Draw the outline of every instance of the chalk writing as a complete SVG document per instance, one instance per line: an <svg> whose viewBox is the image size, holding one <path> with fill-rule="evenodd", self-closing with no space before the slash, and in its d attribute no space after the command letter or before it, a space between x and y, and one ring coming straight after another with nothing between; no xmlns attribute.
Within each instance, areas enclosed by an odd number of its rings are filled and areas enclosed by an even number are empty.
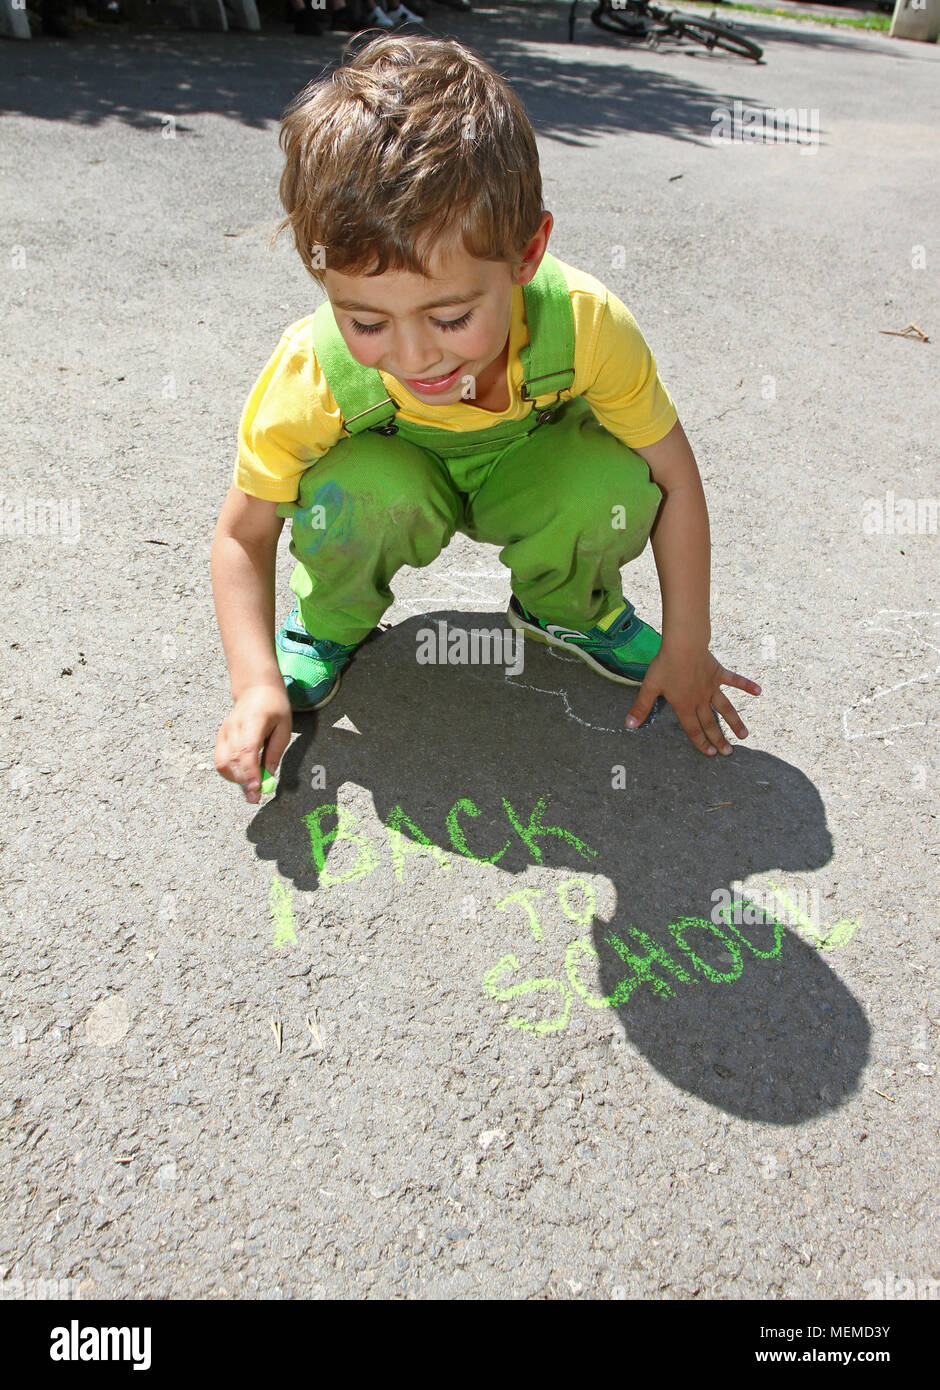
<svg viewBox="0 0 940 1390"><path fill-rule="evenodd" d="M483 990L500 1004L535 994L555 994L557 1008L553 1016L535 1021L513 1014L506 1020L509 1026L541 1036L562 1031L568 1024L575 997L590 1009L615 1008L627 1002L637 988L644 987L661 999L675 998L678 985L695 986L703 979L717 985L737 981L743 970L744 948L763 960L776 957L782 949L785 925L762 913L753 920L773 929L773 942L767 949L757 945L730 921L724 930L705 918L683 917L667 928L682 958L677 959L649 934L630 924L619 934L609 929L602 938L628 969L609 995L595 995L582 980L580 971L590 958L599 958L591 936L585 935L570 942L564 947L563 979L543 975L507 984L504 977L522 969L516 955L505 955L483 975ZM555 886L564 915L586 927L594 921L597 897L591 881L574 877ZM541 897L543 891L527 888L500 900L495 906L502 911L517 904L525 916L527 926L536 942L543 940L543 930L533 899ZM703 932L722 946L728 968L720 971L693 945ZM575 887L584 895L584 905L579 908L572 906L571 892Z"/></svg>
<svg viewBox="0 0 940 1390"><path fill-rule="evenodd" d="M380 856L374 844L362 833L354 830L354 819L347 809L332 803L322 805L303 817L309 833L311 854L322 886L353 882L370 875L380 865ZM429 851L443 872L448 872L451 866L444 851L406 814L399 804L388 813L384 823L388 835L392 868L396 878L403 882L406 855ZM561 827L544 824L543 819L549 798L541 796L525 822L505 797L501 802L511 827L537 863L542 863L543 857L539 840L547 836L559 837L585 859L598 854L571 832ZM481 813L472 801L461 797L444 818L448 837L455 851L475 863L495 864L512 844L512 837L494 854L486 856L473 852L467 843L465 832L458 819L460 813L475 818ZM345 841L356 845L356 861L344 874L326 869L326 850L332 844ZM336 825L327 831L324 822L335 817ZM403 825L411 838L407 840L402 831Z"/></svg>
<svg viewBox="0 0 940 1390"><path fill-rule="evenodd" d="M519 996L541 991L556 991L561 993L565 1002L563 1014L554 1019L531 1023L523 1018L511 1016L507 1021L511 1026L533 1032L540 1036L564 1029L569 1022L571 1010L571 993L561 982L550 978L529 979L504 989L498 986L497 980L506 970L515 971L519 969L519 964L515 956L509 955L502 958L484 977L484 988L498 1002L506 1002Z"/></svg>
<svg viewBox="0 0 940 1390"><path fill-rule="evenodd" d="M734 897L723 889L713 893L712 919L684 916L666 926L670 949L631 923L615 930L601 921L601 939L625 967L623 975L608 995L597 994L583 981L582 971L599 956L591 934L582 934L565 944L558 974L512 980L524 969L515 953L505 954L483 974L483 989L489 997L504 1005L537 995L548 1016L535 1020L514 1012L506 1019L509 1026L541 1036L561 1033L568 1026L575 1001L592 1010L622 1006L640 988L665 1001L702 982L724 986L740 979L748 953L765 961L781 954L787 920L819 948L830 949L848 943L860 923L844 920L823 929L816 927L776 884L770 883L772 894L788 911L742 896L736 883ZM344 885L368 877L381 865L381 850L357 825L352 813L335 803L327 803L303 816L320 886ZM470 847L467 822L479 818L480 810L468 797L459 798L444 817L448 841L457 855L481 865L496 865L517 838L537 864L544 863L542 842L547 835L563 841L583 859L596 859L598 853L568 829L544 823L549 797L541 795L526 819L505 797L500 800L512 834L489 855ZM443 874L450 872L455 861L407 814L399 803L385 817L388 858L395 880L403 882L409 857L430 854ZM562 915L584 930L597 920L597 893L590 878L574 875L554 885ZM509 914L517 909L532 940L543 943L543 890L525 886L495 901L496 911ZM276 948L297 941L292 912L292 890L281 885L275 877L269 894ZM355 859L350 867L327 869L327 850L344 842L354 847ZM755 934L767 939L763 946L753 939Z"/></svg>
<svg viewBox="0 0 940 1390"><path fill-rule="evenodd" d="M526 913L533 936L536 941L542 941L542 929L533 905L529 900L530 896L542 897L542 890L526 888L508 896L496 903L497 910L505 911L510 905L519 902Z"/></svg>
<svg viewBox="0 0 940 1390"><path fill-rule="evenodd" d="M269 896L270 909L275 923L273 943L276 949L288 943L297 944L297 936L294 928L292 907L293 889L282 885L274 875Z"/></svg>
<svg viewBox="0 0 940 1390"><path fill-rule="evenodd" d="M769 886L778 899L783 903L790 915L788 919L819 948L829 950L848 944L861 923L856 920L842 919L821 929L803 914L801 910L794 905L784 890L777 887L772 881L768 880Z"/></svg>

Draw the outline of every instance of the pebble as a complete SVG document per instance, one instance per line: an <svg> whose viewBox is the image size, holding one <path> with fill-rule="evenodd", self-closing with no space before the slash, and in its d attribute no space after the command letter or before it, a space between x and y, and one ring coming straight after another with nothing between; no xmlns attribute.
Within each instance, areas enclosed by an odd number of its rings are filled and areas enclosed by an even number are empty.
<svg viewBox="0 0 940 1390"><path fill-rule="evenodd" d="M177 1166L174 1160L163 1164L158 1169L156 1175L158 1184L162 1189L167 1190L171 1189L175 1186L177 1178Z"/></svg>

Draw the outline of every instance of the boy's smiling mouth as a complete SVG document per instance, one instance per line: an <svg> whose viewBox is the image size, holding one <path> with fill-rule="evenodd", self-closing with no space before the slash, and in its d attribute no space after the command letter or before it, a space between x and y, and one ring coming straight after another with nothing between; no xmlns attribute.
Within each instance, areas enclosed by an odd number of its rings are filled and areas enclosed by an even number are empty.
<svg viewBox="0 0 940 1390"><path fill-rule="evenodd" d="M460 372L464 364L462 362L450 372L442 376L431 378L413 379L405 377L400 378L409 389L416 389L424 393L442 392L450 389L457 381Z"/></svg>

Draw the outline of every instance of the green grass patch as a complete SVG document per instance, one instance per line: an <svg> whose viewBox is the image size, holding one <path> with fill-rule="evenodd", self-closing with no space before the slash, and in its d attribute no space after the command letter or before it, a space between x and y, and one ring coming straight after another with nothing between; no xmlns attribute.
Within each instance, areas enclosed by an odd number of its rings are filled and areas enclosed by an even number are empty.
<svg viewBox="0 0 940 1390"><path fill-rule="evenodd" d="M716 5L686 5L683 0L679 0L679 5L683 8L689 8L714 10L716 19L720 19L728 11L744 11L762 14L767 14L789 19L802 20L830 27L849 27L868 30L887 31L890 27L892 15L879 13L845 16L822 15L806 12L785 10L781 8L744 3L737 3Z"/></svg>

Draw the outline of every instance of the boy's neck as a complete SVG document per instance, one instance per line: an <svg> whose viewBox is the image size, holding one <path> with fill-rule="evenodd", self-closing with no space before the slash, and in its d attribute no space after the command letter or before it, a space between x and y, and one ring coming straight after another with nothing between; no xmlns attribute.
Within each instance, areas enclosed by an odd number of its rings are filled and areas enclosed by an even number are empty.
<svg viewBox="0 0 940 1390"><path fill-rule="evenodd" d="M499 357L487 367L476 383L477 396L467 402L479 408L498 414L509 408L510 400L507 378L509 334Z"/></svg>

